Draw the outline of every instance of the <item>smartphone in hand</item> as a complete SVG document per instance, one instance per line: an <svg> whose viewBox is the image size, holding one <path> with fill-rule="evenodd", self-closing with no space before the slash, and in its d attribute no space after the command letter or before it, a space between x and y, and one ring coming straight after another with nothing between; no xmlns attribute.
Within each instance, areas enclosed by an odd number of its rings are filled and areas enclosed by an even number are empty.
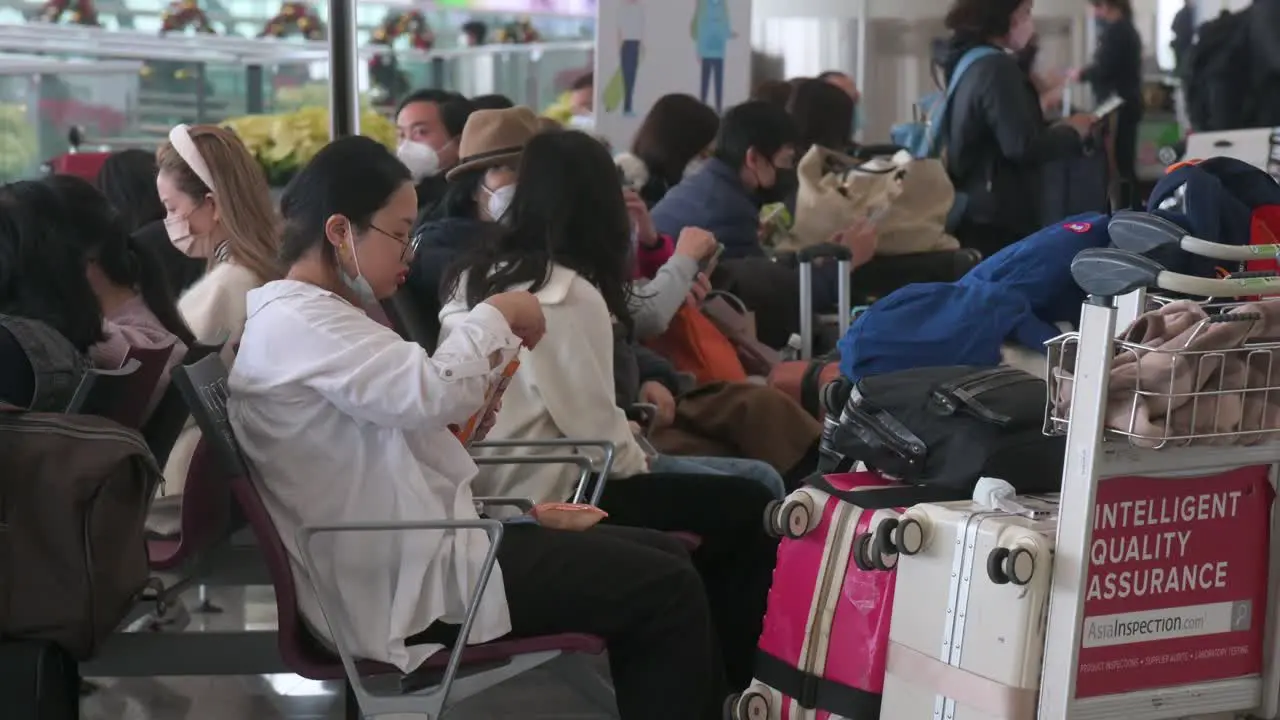
<svg viewBox="0 0 1280 720"><path fill-rule="evenodd" d="M1112 95L1097 107L1093 112L1093 116L1099 120L1102 120L1125 104L1125 101L1120 97L1116 95Z"/></svg>
<svg viewBox="0 0 1280 720"><path fill-rule="evenodd" d="M725 249L724 244L717 242L716 248L712 255L699 263L699 269L701 273L706 273L715 266Z"/></svg>

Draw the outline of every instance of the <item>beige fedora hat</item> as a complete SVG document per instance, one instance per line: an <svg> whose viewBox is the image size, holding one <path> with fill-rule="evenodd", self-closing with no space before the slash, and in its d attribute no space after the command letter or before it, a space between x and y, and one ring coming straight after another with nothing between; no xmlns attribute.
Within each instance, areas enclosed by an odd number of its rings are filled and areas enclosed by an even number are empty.
<svg viewBox="0 0 1280 720"><path fill-rule="evenodd" d="M460 138L458 164L447 172L446 178L451 179L457 174L467 170L497 166L518 158L529 140L540 131L537 116L527 107L520 106L511 108L474 111L468 118Z"/></svg>

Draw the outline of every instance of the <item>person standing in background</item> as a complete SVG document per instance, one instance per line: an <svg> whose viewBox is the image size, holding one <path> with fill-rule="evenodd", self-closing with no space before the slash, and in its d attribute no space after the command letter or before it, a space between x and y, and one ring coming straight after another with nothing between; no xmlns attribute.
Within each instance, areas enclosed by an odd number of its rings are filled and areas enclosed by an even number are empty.
<svg viewBox="0 0 1280 720"><path fill-rule="evenodd" d="M1194 42L1196 25L1194 0L1185 0L1184 5L1175 15L1171 26L1173 38L1170 44L1175 60L1175 71L1180 74L1183 69L1185 57Z"/></svg>
<svg viewBox="0 0 1280 720"><path fill-rule="evenodd" d="M627 117L633 117L634 90L640 61L641 45L644 33L644 12L639 0L624 0L619 10L618 33L621 77L623 85L623 114Z"/></svg>
<svg viewBox="0 0 1280 720"><path fill-rule="evenodd" d="M1136 182L1137 135L1143 112L1142 85L1142 40L1134 24L1131 0L1090 0L1099 27L1097 47L1091 65L1068 73L1069 80L1087 82L1091 86L1095 102L1101 103L1113 96L1117 96L1125 102L1117 112L1114 149L1117 179L1132 184Z"/></svg>
<svg viewBox="0 0 1280 720"><path fill-rule="evenodd" d="M702 102L710 105L719 113L723 108L723 93L724 63L728 41L734 37L727 6L726 0L696 0L695 13L692 20L691 32L701 64L700 98ZM712 83L714 83L715 103L707 102Z"/></svg>

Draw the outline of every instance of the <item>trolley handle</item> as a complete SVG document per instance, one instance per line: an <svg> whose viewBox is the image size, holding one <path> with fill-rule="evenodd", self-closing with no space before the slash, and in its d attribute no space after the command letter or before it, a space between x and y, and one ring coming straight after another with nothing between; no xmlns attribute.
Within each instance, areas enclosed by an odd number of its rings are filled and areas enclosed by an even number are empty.
<svg viewBox="0 0 1280 720"><path fill-rule="evenodd" d="M1108 225L1108 232L1114 247L1152 257L1158 257L1160 252L1179 249L1195 255L1225 261L1244 262L1261 259L1280 257L1280 245L1274 244L1258 245L1237 245L1212 242L1190 235L1179 225L1159 216L1140 211L1125 210L1116 212Z"/></svg>
<svg viewBox="0 0 1280 720"><path fill-rule="evenodd" d="M1091 248L1080 252L1072 262L1071 273L1078 286L1090 296L1092 302L1103 304L1114 298L1142 289L1153 288L1190 295L1213 297L1245 297L1274 294L1280 290L1280 276L1215 279L1205 278L1170 272L1157 262L1141 254L1116 248Z"/></svg>

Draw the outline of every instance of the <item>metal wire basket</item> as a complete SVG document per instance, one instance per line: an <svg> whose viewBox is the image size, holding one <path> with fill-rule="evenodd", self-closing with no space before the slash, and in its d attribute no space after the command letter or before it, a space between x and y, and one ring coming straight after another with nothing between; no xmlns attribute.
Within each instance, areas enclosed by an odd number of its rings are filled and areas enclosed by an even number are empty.
<svg viewBox="0 0 1280 720"><path fill-rule="evenodd" d="M1193 445L1253 445L1280 436L1280 374L1276 373L1280 342L1242 343L1239 347L1190 350L1185 348L1214 325L1235 322L1256 323L1263 319L1258 313L1226 312L1240 303L1227 303L1192 327L1178 347L1145 345L1120 339L1114 340L1105 411L1106 440L1127 442L1133 446L1153 449ZM1045 433L1052 435L1065 435L1070 421L1073 382L1079 335L1071 332L1048 342Z"/></svg>

